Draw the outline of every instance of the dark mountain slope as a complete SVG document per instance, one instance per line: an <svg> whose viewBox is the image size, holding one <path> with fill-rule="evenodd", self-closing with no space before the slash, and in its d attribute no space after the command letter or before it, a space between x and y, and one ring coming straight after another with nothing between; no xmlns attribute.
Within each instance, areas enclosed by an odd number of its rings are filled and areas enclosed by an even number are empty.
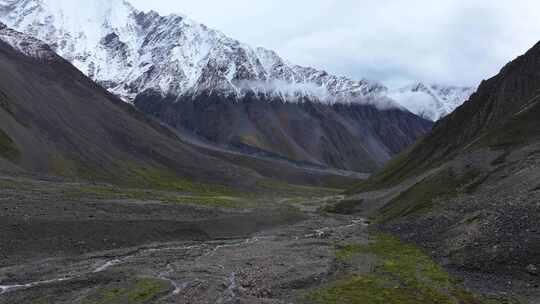
<svg viewBox="0 0 540 304"><path fill-rule="evenodd" d="M451 159L465 150L471 151L480 147L504 148L511 149L521 144L526 144L538 139L538 123L539 117L535 117L534 110L540 100L540 43L524 54L505 66L497 76L482 82L477 92L463 105L455 112L438 122L427 136L407 152L393 160L386 168L372 178L371 183L364 183L364 187L369 184L374 187L387 186L394 184L404 179L418 174L428 168L433 167Z"/></svg>
<svg viewBox="0 0 540 304"><path fill-rule="evenodd" d="M307 98L301 103L284 102L278 99L270 99L261 95L249 94L239 100L235 96L228 97L220 93L206 94L180 98L173 96L162 98L160 94L147 91L136 98L135 105L142 111L179 130L186 130L215 143L237 147L252 153L261 152L273 154L294 160L330 167L361 172L372 172L379 168L393 156L409 146L430 129L432 123L401 109L395 108L381 109L374 105L362 104L339 104L329 105L318 102L310 102Z"/></svg>
<svg viewBox="0 0 540 304"><path fill-rule="evenodd" d="M454 113L436 124L433 131L406 153L392 161L385 169L351 191L354 200L361 203L349 209L368 212L379 224L380 228L398 235L405 239L421 244L452 269L464 275L472 286L488 292L505 291L525 299L538 299L540 292L535 286L539 286L540 250L540 152L540 43L532 49L503 68L498 75L482 83L477 93Z"/></svg>
<svg viewBox="0 0 540 304"><path fill-rule="evenodd" d="M67 62L54 54L47 46L36 40L0 26L0 67L2 71L0 75L0 155L11 163L1 162L3 169L14 169L14 165L23 170L40 173L111 180L128 183L160 183L160 179L168 177L210 182L237 183L247 182L258 177L256 173L203 154L179 142L174 134L158 124L154 123L94 83ZM19 53L15 48L23 50L28 54Z"/></svg>
<svg viewBox="0 0 540 304"><path fill-rule="evenodd" d="M315 170L270 159L264 160L221 149L213 149L191 143L183 135L149 118L96 84L77 70L68 62L58 56L40 41L0 26L0 66L2 70L0 77L0 167L1 171L36 173L88 179L140 187L153 186L183 189L194 181L232 185L252 185L261 178L271 178L292 183L308 185L339 185L348 184L359 179L342 173L321 169Z"/></svg>

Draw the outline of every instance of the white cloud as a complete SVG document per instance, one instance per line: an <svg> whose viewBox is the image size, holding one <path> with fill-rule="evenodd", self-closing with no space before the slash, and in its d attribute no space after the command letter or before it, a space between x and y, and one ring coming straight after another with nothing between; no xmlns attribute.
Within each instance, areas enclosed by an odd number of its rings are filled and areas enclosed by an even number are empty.
<svg viewBox="0 0 540 304"><path fill-rule="evenodd" d="M370 78L393 84L418 80L448 84L475 85L481 80L494 75L507 62L524 52L540 39L540 3L534 0L495 1L489 0L407 0L226 0L191 0L187 1L163 0L131 0L135 6L145 10L152 9L165 13L178 12L218 29L230 36L255 46L263 46L275 50L281 55L298 64L321 68L333 73L359 78Z"/></svg>
<svg viewBox="0 0 540 304"><path fill-rule="evenodd" d="M293 102L298 102L302 100L299 96L308 96L328 104L341 103L349 103L371 105L381 110L393 109L398 108L403 108L402 106L391 99L381 95L365 96L355 98L349 95L337 96L332 94L323 86L319 86L313 83L292 83L280 80L272 81L242 81L236 84L238 89L243 92L252 91L258 94L274 94L278 92L279 96L275 96Z"/></svg>

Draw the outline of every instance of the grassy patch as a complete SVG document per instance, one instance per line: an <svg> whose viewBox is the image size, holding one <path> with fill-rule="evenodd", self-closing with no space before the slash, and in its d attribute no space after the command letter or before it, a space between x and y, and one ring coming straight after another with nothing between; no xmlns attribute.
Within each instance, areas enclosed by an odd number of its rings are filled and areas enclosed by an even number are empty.
<svg viewBox="0 0 540 304"><path fill-rule="evenodd" d="M52 174L58 176L72 178L79 178L84 180L91 181L113 182L114 178L112 174L108 173L105 169L94 168L84 164L79 161L70 158L61 154L54 154L49 157L50 170Z"/></svg>
<svg viewBox="0 0 540 304"><path fill-rule="evenodd" d="M13 141L6 133L1 130L0 131L0 157L4 158L11 161L16 161L18 160L20 156L20 152Z"/></svg>
<svg viewBox="0 0 540 304"><path fill-rule="evenodd" d="M443 138L436 138L430 135L429 142L423 140L419 140L416 145L396 157L386 165L382 171L375 174L367 180L357 184L346 193L351 194L378 190L394 186L398 184L407 178L420 174L428 168L433 168L440 164L445 158L441 156L439 160L434 159L430 159L429 153L422 150L435 151L429 148L445 142ZM476 142L468 147L469 152L481 148L504 149L508 150L514 147L540 140L540 103L533 106L529 109L519 114L514 116L502 124L483 131ZM505 155L495 161L494 165L500 164L505 161ZM445 151L451 153L451 149ZM410 151L415 151L412 155Z"/></svg>
<svg viewBox="0 0 540 304"><path fill-rule="evenodd" d="M72 199L88 198L89 197L102 200L107 200L124 199L146 201L159 201L164 203L177 204L192 204L216 207L233 208L239 206L237 202L240 198L217 194L182 194L170 192L166 192L150 189L146 190L125 188L113 186L84 186L74 188L64 193L67 198Z"/></svg>
<svg viewBox="0 0 540 304"><path fill-rule="evenodd" d="M168 190L182 192L205 194L231 194L231 190L229 188L220 185L199 183L180 178L173 172L164 169L160 169L139 167L133 167L129 169L134 173L135 177L143 180L144 184L149 188Z"/></svg>
<svg viewBox="0 0 540 304"><path fill-rule="evenodd" d="M7 179L0 179L0 189L14 189L29 188L25 184L11 180Z"/></svg>
<svg viewBox="0 0 540 304"><path fill-rule="evenodd" d="M385 208L381 209L378 220L382 222L388 221L399 217L403 217L412 214L425 212L430 210L436 206L438 202L444 201L455 197L466 190L471 191L472 187L468 187L478 175L474 170L466 173L457 173L447 170L432 177L429 177L408 189L390 202Z"/></svg>
<svg viewBox="0 0 540 304"><path fill-rule="evenodd" d="M273 194L277 196L302 197L319 197L333 195L338 194L342 192L342 190L330 188L314 187L298 185L294 185L277 181L270 179L262 179L257 182L257 187L259 192Z"/></svg>
<svg viewBox="0 0 540 304"><path fill-rule="evenodd" d="M120 286L102 288L94 294L88 297L81 302L84 304L119 304L128 303L132 304L147 303L170 289L170 284L165 281L151 278L139 278L133 282L129 282L126 287Z"/></svg>
<svg viewBox="0 0 540 304"><path fill-rule="evenodd" d="M306 192L305 197L295 196L288 196L277 191L271 195L269 194L252 192L248 193L233 193L229 191L220 192L220 188L202 188L202 191L196 188L191 188L191 192L179 192L154 189L126 188L121 186L107 185L99 185L95 186L85 185L76 185L62 192L65 198L69 200L93 199L102 200L126 200L149 201L158 201L163 203L176 204L188 204L212 207L229 208L247 208L264 207L289 206L312 201Z"/></svg>
<svg viewBox="0 0 540 304"><path fill-rule="evenodd" d="M339 193L339 190L311 187L290 185L272 181L264 181L249 191L242 191L219 185L213 185L187 181L176 178L166 173L162 176L150 169L144 170L152 173L144 176L151 176L153 181L157 179L162 181L148 184L148 179L136 187L132 186L130 181L123 184L103 184L99 185L81 184L73 185L61 192L66 199L76 201L84 199L153 201L174 204L191 204L211 207L232 208L245 208L294 206L296 204L315 203L323 197Z"/></svg>
<svg viewBox="0 0 540 304"><path fill-rule="evenodd" d="M209 197L222 196L230 196L234 195L233 190L223 185L201 183L185 179L180 177L172 171L167 169L162 169L146 166L139 166L132 163L125 162L109 169L97 168L91 168L61 155L54 155L50 160L53 174L59 176L78 178L89 181L97 181L114 185L114 187L92 187L88 189L82 189L83 192L94 193L107 197L119 194L123 197L132 198L146 197L145 191L131 190L127 193L128 189L132 188L157 190L178 192L201 195L207 202Z"/></svg>
<svg viewBox="0 0 540 304"><path fill-rule="evenodd" d="M403 243L393 237L384 235L378 235L372 243L367 247L367 251L379 257L381 260L380 270L384 273L393 275L398 277L407 285L421 289L425 284L421 281L442 287L447 287L455 283L447 273L440 267L427 255L417 247L413 245Z"/></svg>
<svg viewBox="0 0 540 304"><path fill-rule="evenodd" d="M495 128L488 130L483 133L474 147L489 147L499 149L509 148L510 147L528 143L534 140L538 140L540 137L540 104L537 104L527 111L513 117L503 124Z"/></svg>
<svg viewBox="0 0 540 304"><path fill-rule="evenodd" d="M35 299L31 301L31 304L47 304L52 303L46 298L37 298L39 299Z"/></svg>
<svg viewBox="0 0 540 304"><path fill-rule="evenodd" d="M127 188L149 189L189 193L203 194L207 196L222 195L232 195L233 191L228 187L221 185L196 182L182 177L177 174L172 170L162 167L157 166L141 165L133 162L125 161L113 164L106 167L89 166L79 160L75 160L63 155L57 154L50 157L50 163L52 174L58 176L81 179L82 180L112 184L118 187Z"/></svg>
<svg viewBox="0 0 540 304"><path fill-rule="evenodd" d="M361 245L351 244L345 246L341 248L336 251L336 260L344 262L348 261L355 256L365 251L365 247Z"/></svg>
<svg viewBox="0 0 540 304"><path fill-rule="evenodd" d="M338 282L326 289L314 293L310 298L311 302L322 304L415 304L430 303L445 304L450 303L447 298L430 290L428 293L411 290L389 280L375 276L354 276L348 279Z"/></svg>
<svg viewBox="0 0 540 304"><path fill-rule="evenodd" d="M127 294L127 298L133 303L140 303L145 302L150 300L158 294L167 291L170 287L168 283L161 280L149 279L141 279L136 282L134 289L130 290Z"/></svg>
<svg viewBox="0 0 540 304"><path fill-rule="evenodd" d="M421 250L415 246L404 244L395 238L384 235L378 235L368 246L356 245L349 245L337 251L336 256L337 260L349 259L360 254L372 254L378 258L378 263L374 272L367 275L352 274L346 279L335 282L321 289L315 291L308 296L309 302L320 304L387 304L391 303L408 304L475 304L488 303L482 299L468 292L459 286L458 282L454 279Z"/></svg>

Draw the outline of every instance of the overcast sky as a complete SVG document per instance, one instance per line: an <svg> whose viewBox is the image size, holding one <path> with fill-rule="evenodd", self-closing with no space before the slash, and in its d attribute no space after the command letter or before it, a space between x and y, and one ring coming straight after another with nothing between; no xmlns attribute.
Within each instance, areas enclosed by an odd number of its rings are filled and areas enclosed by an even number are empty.
<svg viewBox="0 0 540 304"><path fill-rule="evenodd" d="M349 0L130 0L136 7L143 10L153 9L161 13L181 13L253 46L261 46L275 50L282 56L295 63L324 69L332 73L358 78L370 78L394 86L418 80L445 84L466 85L477 85L481 80L495 75L505 63L526 51L540 40L540 2L534 0Z"/></svg>

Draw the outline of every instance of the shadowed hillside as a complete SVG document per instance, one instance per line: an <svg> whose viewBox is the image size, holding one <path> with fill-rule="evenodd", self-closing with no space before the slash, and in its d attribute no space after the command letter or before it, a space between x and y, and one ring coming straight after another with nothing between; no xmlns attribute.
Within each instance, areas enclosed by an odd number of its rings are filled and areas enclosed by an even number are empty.
<svg viewBox="0 0 540 304"><path fill-rule="evenodd" d="M435 125L433 131L408 151L393 160L380 172L349 191L348 212L364 212L373 217L382 229L424 246L449 267L462 273L472 286L493 291L508 291L521 296L535 298L537 290L529 286L539 286L538 273L540 242L540 211L539 207L540 193L540 43L529 51L504 67L498 75L482 83L476 93L455 112ZM491 286L486 286L485 279L490 281Z"/></svg>

